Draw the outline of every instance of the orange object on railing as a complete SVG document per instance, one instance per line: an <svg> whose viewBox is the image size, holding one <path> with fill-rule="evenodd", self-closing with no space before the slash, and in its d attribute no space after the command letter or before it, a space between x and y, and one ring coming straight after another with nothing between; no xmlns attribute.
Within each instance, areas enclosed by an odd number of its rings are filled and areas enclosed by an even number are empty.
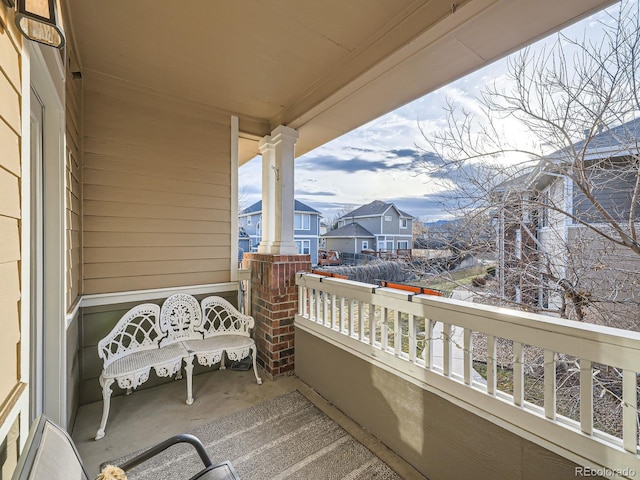
<svg viewBox="0 0 640 480"><path fill-rule="evenodd" d="M400 290L407 291L420 294L424 294L442 297L444 296L443 292L437 290L421 287L383 281L381 281L381 286Z"/></svg>
<svg viewBox="0 0 640 480"><path fill-rule="evenodd" d="M337 273L328 272L312 269L310 273L329 277L343 279L348 279L348 277L344 275L336 274Z"/></svg>
<svg viewBox="0 0 640 480"><path fill-rule="evenodd" d="M442 297L444 296L443 292L436 290L422 287L390 282L384 281L380 281L380 286L384 287L397 289L399 290L412 292L418 294L424 294ZM328 277L343 279L348 279L347 276L335 273L312 269L310 273Z"/></svg>

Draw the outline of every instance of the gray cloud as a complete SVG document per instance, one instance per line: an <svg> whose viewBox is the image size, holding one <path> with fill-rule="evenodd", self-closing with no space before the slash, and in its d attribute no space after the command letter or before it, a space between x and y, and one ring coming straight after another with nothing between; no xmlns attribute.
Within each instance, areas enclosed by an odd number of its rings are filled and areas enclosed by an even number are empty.
<svg viewBox="0 0 640 480"><path fill-rule="evenodd" d="M338 195L334 192L324 191L312 191L301 189L296 189L295 191L295 195L298 196L336 196Z"/></svg>
<svg viewBox="0 0 640 480"><path fill-rule="evenodd" d="M333 156L317 156L298 160L297 166L306 170L315 170L332 171L348 173L354 173L362 171L377 172L398 168L397 165L390 164L381 160L367 160L356 158L344 160Z"/></svg>

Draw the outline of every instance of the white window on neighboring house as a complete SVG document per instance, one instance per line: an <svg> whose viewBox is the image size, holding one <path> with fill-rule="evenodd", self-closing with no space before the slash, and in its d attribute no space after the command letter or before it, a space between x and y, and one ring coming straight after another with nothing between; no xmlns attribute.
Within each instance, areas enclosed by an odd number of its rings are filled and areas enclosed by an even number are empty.
<svg viewBox="0 0 640 480"><path fill-rule="evenodd" d="M397 246L398 249L405 250L409 249L408 241L398 241Z"/></svg>
<svg viewBox="0 0 640 480"><path fill-rule="evenodd" d="M386 250L390 252L393 251L393 241L386 241Z"/></svg>
<svg viewBox="0 0 640 480"><path fill-rule="evenodd" d="M407 219L400 219L400 227L401 229L405 229L408 228L408 223Z"/></svg>
<svg viewBox="0 0 640 480"><path fill-rule="evenodd" d="M385 215L384 219L386 219L384 220L388 222L392 221L392 216L390 215Z"/></svg>
<svg viewBox="0 0 640 480"><path fill-rule="evenodd" d="M308 214L295 214L294 221L294 228L297 230L310 230L310 215Z"/></svg>
<svg viewBox="0 0 640 480"><path fill-rule="evenodd" d="M298 251L298 253L307 255L310 254L310 240L297 240L295 241Z"/></svg>
<svg viewBox="0 0 640 480"><path fill-rule="evenodd" d="M367 250L369 247L369 242L367 240L363 240L362 243L362 250Z"/></svg>

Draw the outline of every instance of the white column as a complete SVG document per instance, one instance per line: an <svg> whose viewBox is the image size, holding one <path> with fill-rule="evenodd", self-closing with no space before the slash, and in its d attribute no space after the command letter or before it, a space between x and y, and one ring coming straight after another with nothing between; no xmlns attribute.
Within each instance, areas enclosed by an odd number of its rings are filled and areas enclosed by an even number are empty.
<svg viewBox="0 0 640 480"><path fill-rule="evenodd" d="M262 156L262 207L261 224L262 238L258 248L258 253L268 254L271 253L272 248L275 237L275 200L274 196L275 188L275 148L271 140L271 136L265 136L259 143L259 149Z"/></svg>
<svg viewBox="0 0 640 480"><path fill-rule="evenodd" d="M270 136L264 136L259 145L263 163L262 208L262 240L258 248L259 253L279 255L277 254L298 254L294 238L294 170L295 146L298 136L298 131L285 126L278 126Z"/></svg>

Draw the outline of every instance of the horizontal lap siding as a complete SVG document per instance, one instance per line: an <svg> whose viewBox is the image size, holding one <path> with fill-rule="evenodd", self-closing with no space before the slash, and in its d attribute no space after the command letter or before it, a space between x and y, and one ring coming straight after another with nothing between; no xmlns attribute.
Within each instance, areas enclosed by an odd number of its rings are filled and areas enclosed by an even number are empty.
<svg viewBox="0 0 640 480"><path fill-rule="evenodd" d="M72 32L67 28L67 53L65 91L66 121L66 189L65 193L66 219L66 304L67 312L72 311L82 295L82 163L82 77L74 78L73 72L79 70L77 57L71 36ZM80 384L80 336L79 332L81 315L79 310L75 310L74 317L67 319L66 342L66 405L69 430L71 431L78 407L78 395ZM70 23L66 17L65 23Z"/></svg>
<svg viewBox="0 0 640 480"><path fill-rule="evenodd" d="M82 187L83 294L92 294L223 282L230 280L231 221L230 118L217 112L207 112L202 106L158 95L91 73L84 80L84 99Z"/></svg>
<svg viewBox="0 0 640 480"><path fill-rule="evenodd" d="M6 418L18 399L16 391L20 378L20 357L19 353L20 339L20 323L19 302L21 290L20 280L21 256L20 237L21 203L21 80L20 62L21 42L13 24L13 10L9 11L4 3L0 3L0 313L0 327L2 331L0 338L0 422L14 422ZM1 458L0 468L10 475L17 459L17 429L11 428L12 432L8 437L0 438L0 445L6 442L7 459ZM0 427L9 428L9 424L2 423ZM2 23L8 27L2 28Z"/></svg>
<svg viewBox="0 0 640 480"><path fill-rule="evenodd" d="M73 65L77 64L76 55L71 42L67 45L67 53L70 59L66 65L66 82L65 86L66 94L66 208L67 222L66 226L67 234L66 250L67 268L67 308L72 307L77 301L82 293L82 247L81 243L82 217L82 126L82 78L73 78Z"/></svg>

